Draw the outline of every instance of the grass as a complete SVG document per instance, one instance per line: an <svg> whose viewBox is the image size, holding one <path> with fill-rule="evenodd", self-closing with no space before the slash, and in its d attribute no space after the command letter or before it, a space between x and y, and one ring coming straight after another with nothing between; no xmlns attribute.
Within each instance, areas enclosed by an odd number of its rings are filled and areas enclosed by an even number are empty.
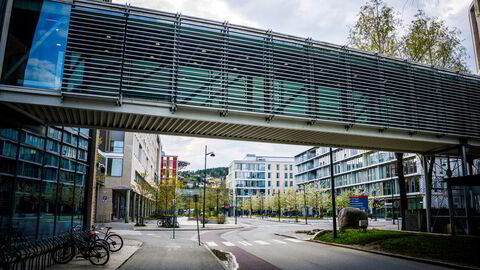
<svg viewBox="0 0 480 270"><path fill-rule="evenodd" d="M314 239L317 240L342 244L359 246L368 249L372 249L384 251L392 253L433 260L477 267L480 267L480 258L479 254L480 246L480 239L462 236L458 236L454 237L445 235L438 235L380 230L368 230L365 232L361 230L347 230L343 232L339 232L337 239L333 239L333 233L329 231L324 231L318 234Z"/></svg>

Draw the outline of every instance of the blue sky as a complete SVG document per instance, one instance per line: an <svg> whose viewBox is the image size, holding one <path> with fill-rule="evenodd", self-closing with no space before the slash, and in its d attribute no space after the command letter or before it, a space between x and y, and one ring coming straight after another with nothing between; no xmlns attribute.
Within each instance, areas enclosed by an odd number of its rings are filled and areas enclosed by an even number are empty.
<svg viewBox="0 0 480 270"><path fill-rule="evenodd" d="M302 37L310 37L317 40L342 45L347 44L347 38L350 27L354 24L359 9L366 1L359 0L196 0L114 0L115 4L129 2L132 6L138 6L205 18L260 28ZM175 154L192 164L186 169L198 169L203 168L203 156L204 146L208 145L211 150L216 152L216 157L209 159L208 166L226 166L234 159L241 159L246 153L254 153L260 155L292 156L308 148L304 146L278 145L261 143L220 140L174 136L162 136L164 150L169 154ZM466 48L469 55L468 64L470 69L474 71L474 60L468 13L471 0L384 0L387 4L394 7L398 12L399 17L406 27L420 7L429 15L444 19L447 25L459 29L462 33L463 44Z"/></svg>

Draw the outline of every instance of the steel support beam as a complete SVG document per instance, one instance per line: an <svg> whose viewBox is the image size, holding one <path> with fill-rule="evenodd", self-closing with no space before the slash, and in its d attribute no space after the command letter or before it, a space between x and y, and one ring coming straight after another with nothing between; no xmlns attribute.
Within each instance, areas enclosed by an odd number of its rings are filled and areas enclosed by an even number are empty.
<svg viewBox="0 0 480 270"><path fill-rule="evenodd" d="M463 193L465 202L466 224L466 231L467 235L471 235L472 233L471 226L472 228L471 220L470 193L471 187L467 186L463 186ZM470 175L470 169L468 165L467 158L467 148L466 144L462 144L461 147L462 170L462 172L463 176L467 176Z"/></svg>
<svg viewBox="0 0 480 270"><path fill-rule="evenodd" d="M5 52L8 35L8 31L10 22L11 13L13 5L13 0L6 0L5 7L5 12L3 20L2 28L0 29L1 33L0 37L0 73L2 72L3 68L3 61L5 58ZM0 75L0 80L1 78L1 73Z"/></svg>
<svg viewBox="0 0 480 270"><path fill-rule="evenodd" d="M428 161L428 157L424 155L422 160L423 160L424 175L425 183L425 194L426 204L425 202L426 210L426 218L427 232L432 232L431 223L431 207L432 185L432 175L430 172L430 167ZM433 157L431 161L429 162L434 162L434 161Z"/></svg>

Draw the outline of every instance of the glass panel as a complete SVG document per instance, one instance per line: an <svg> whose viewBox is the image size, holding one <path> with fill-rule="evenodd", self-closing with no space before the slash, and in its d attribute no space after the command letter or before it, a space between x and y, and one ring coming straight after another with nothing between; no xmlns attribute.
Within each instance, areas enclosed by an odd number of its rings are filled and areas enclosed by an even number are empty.
<svg viewBox="0 0 480 270"><path fill-rule="evenodd" d="M54 218L55 210L55 201L57 190L56 178L52 179L46 176L42 185L42 201L40 211L40 219L39 234L38 238L48 237L53 235ZM48 169L48 171L52 173L56 177L57 169ZM46 179L53 180L55 181L49 181Z"/></svg>
<svg viewBox="0 0 480 270"><path fill-rule="evenodd" d="M16 157L17 146L13 144L6 141L0 141L0 155L5 157L14 158Z"/></svg>
<svg viewBox="0 0 480 270"><path fill-rule="evenodd" d="M0 235L6 235L6 231L8 230L8 225L10 221L9 218L11 214L11 210L12 208L11 203L12 199L13 181L13 177L11 177L0 175ZM0 164L4 161L0 159Z"/></svg>
<svg viewBox="0 0 480 270"><path fill-rule="evenodd" d="M12 9L8 38L5 54L4 67L2 74L2 82L6 84L39 88L54 89L60 89L63 75L63 69L64 57L67 41L69 19L70 15L71 5L56 2L42 1L16 0Z"/></svg>
<svg viewBox="0 0 480 270"><path fill-rule="evenodd" d="M29 237L35 237L36 230L37 216L38 201L40 188L40 181L34 181L26 179L18 178L16 180L16 188L15 197L14 214L12 220L12 227L17 230L23 235Z"/></svg>
<svg viewBox="0 0 480 270"><path fill-rule="evenodd" d="M118 153L123 153L124 141L124 132L122 131L111 131L110 136L110 147L109 151L111 152Z"/></svg>
<svg viewBox="0 0 480 270"><path fill-rule="evenodd" d="M61 171L60 174L60 183L57 195L58 195L58 205L57 203L58 210L56 233L57 235L68 230L71 226L71 222L73 211L73 184L75 180L75 174Z"/></svg>

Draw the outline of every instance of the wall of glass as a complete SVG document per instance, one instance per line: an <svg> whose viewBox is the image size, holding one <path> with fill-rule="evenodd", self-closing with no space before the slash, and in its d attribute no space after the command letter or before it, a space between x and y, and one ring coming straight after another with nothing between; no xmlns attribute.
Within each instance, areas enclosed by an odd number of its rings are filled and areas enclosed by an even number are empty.
<svg viewBox="0 0 480 270"><path fill-rule="evenodd" d="M65 53L66 49L71 5L57 2L43 1L15 0L12 9L1 80L3 84L57 90L61 88L63 76L63 69Z"/></svg>
<svg viewBox="0 0 480 270"><path fill-rule="evenodd" d="M24 126L20 129L0 128L0 234L8 234L12 229L27 237L38 239L50 236L64 232L73 225L82 225L86 211L85 206L86 190L88 175L88 151L90 140L89 134L83 128L81 132L77 128L37 126L36 127Z"/></svg>

